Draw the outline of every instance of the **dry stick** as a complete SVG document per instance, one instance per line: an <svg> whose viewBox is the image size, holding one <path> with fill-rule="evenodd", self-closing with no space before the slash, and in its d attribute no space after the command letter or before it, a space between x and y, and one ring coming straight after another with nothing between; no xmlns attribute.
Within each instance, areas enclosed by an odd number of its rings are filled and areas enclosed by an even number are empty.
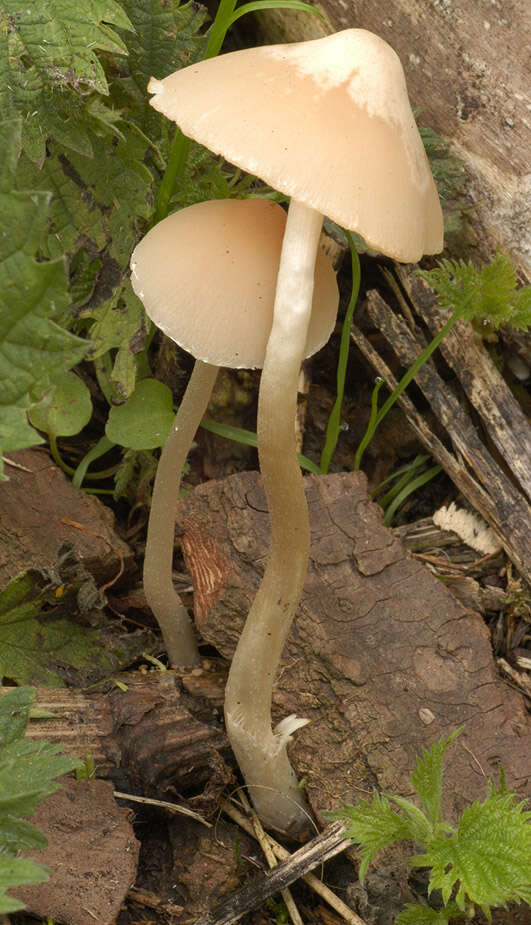
<svg viewBox="0 0 531 925"><path fill-rule="evenodd" d="M241 792L240 798L245 809L248 815L251 819L252 829L270 868L271 869L275 868L278 863L267 836L256 813L253 811L245 793ZM304 925L290 890L286 887L280 891L288 912L290 918L294 925Z"/></svg>
<svg viewBox="0 0 531 925"><path fill-rule="evenodd" d="M228 925L239 920L244 914L263 904L267 898L304 876L315 867L351 846L351 840L345 836L346 827L344 823L339 821L331 824L326 830L293 854L290 859L280 864L271 871L258 877L235 894L231 898L203 917L195 921L194 925Z"/></svg>
<svg viewBox="0 0 531 925"><path fill-rule="evenodd" d="M317 894L350 925L365 925L362 919L337 897L333 891L315 875L307 872L302 878L311 889ZM254 837L253 827L247 818L235 807L229 801L222 801L221 806L222 811L250 835ZM291 854L270 835L266 833L267 840L273 852L278 859L283 861L291 859Z"/></svg>

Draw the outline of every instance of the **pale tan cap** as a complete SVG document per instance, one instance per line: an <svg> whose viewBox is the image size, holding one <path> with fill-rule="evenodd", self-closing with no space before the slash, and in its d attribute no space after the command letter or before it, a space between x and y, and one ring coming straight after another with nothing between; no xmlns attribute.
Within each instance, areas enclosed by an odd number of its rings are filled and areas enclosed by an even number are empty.
<svg viewBox="0 0 531 925"><path fill-rule="evenodd" d="M443 221L439 200L424 148L410 107L403 70L398 56L384 40L365 30L349 29L315 41L254 48L230 53L189 66L161 80L151 79L147 89L154 94L150 104L178 124L183 132L237 166L256 175L276 189L324 213L339 224L362 235L370 246L398 260L415 263L424 254L438 253L443 248Z"/></svg>
<svg viewBox="0 0 531 925"><path fill-rule="evenodd" d="M275 290L286 218L284 210L275 202L259 199L243 200L216 200L199 203L172 214L152 228L136 247L131 258L133 289L142 301L151 320L172 339L195 357L213 365L235 368L262 368L272 323ZM305 355L309 357L327 342L335 324L339 298L335 274L329 259L320 253L316 264L314 297Z"/></svg>

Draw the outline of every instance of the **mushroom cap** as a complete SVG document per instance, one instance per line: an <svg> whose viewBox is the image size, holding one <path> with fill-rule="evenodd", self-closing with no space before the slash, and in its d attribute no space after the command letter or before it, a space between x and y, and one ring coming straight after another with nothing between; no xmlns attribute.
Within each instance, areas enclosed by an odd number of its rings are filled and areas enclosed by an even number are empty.
<svg viewBox="0 0 531 925"><path fill-rule="evenodd" d="M168 216L151 229L135 248L131 258L131 280L134 291L143 302L148 316L164 333L195 357L209 364L234 368L262 368L273 319L273 309L286 214L278 204L268 200L250 199L246 200L216 200L198 203ZM335 324L339 298L335 274L330 260L323 254L319 254L316 265L313 307L308 333L305 356L311 356L327 342Z"/></svg>
<svg viewBox="0 0 531 925"><path fill-rule="evenodd" d="M384 40L363 29L348 29L325 38L299 43L252 48L201 61L159 80L151 78L147 89L154 94L150 105L177 123L184 133L239 167L254 174L278 190L329 216L337 223L360 234L371 247L403 262L416 262L424 254L438 253L443 248L443 220L438 196L424 148L409 103L403 70L398 56Z"/></svg>

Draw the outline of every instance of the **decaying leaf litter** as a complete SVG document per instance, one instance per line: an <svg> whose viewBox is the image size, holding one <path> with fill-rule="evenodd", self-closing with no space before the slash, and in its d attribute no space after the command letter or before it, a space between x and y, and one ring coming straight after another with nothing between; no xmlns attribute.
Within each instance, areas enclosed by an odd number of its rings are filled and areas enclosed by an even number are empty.
<svg viewBox="0 0 531 925"><path fill-rule="evenodd" d="M37 356L42 357L42 343L50 343L50 333L53 331L56 341L53 355L53 365L56 365L57 349L66 368L82 356L85 349L83 337L88 332L86 322L73 326L78 338L76 342L70 333L53 323L59 321L64 325L69 298L81 308L80 316L95 322L89 328L93 346L92 365L83 368L83 377L94 397L96 394L95 381L108 398L124 397L134 388L135 378L142 378L146 368L142 364L147 356L142 353L142 343L147 332L138 306L128 288L125 273L131 245L136 241L142 222L149 218L151 207L145 196L146 183L153 185L153 163L146 154L146 144L133 129L132 136L137 140L137 148L132 143L125 149L119 134L123 129L118 125L107 170L101 171L101 157L107 149L99 133L81 128L90 108L90 117L102 119L112 132L113 118L110 111L101 108L101 84L81 68L78 74L79 84L69 87L75 94L84 80L93 95L80 96L77 102L81 114L77 123L74 119L62 136L52 133L44 150L37 136L31 134L26 124L17 136L18 126L11 125L5 133L5 147L10 153L4 162L7 171L5 189L10 192L13 186L13 168L17 190L50 190L51 186L56 193L49 203L46 195L36 198L24 193L11 200L11 209L31 208L36 202L39 206L36 216L42 230L46 228L47 238L41 241L38 253L53 260L43 264L34 262L32 255L37 253L37 232L18 245L30 256L21 275L31 273L36 288L40 274L46 273L51 305L54 302L55 317L42 318L41 325L42 337L45 337L44 327L51 322L47 340L39 342L32 330L27 339L36 348L17 367L17 375L12 383L12 391L6 397L10 429L6 446L14 449L38 441L29 431L24 408L55 386L56 394L59 394L59 381L51 373L50 357L39 364L35 362ZM149 660L151 653L160 654L160 647L151 635L140 629L127 634L127 652L124 646L123 632L108 631L109 611L103 608L102 592L105 593L114 613L125 614L144 625L150 620L140 595L135 590L134 556L116 535L109 533L109 523L90 524L75 511L84 496L72 491L73 514L70 518L63 510L63 516L57 518L57 484L51 498L46 484L53 470L48 457L42 451L19 453L14 458L12 452L7 455L22 467L20 470L7 464L12 484L17 477L19 494L15 504L22 522L22 529L16 533L23 568L27 561L42 568L25 587L23 582L3 601L4 622L11 626L19 621L24 630L31 630L33 641L33 659L15 670L21 673L16 676L12 654L18 648L16 633L9 658L9 667L2 669L6 678L20 682L41 679L35 665L42 664L41 673L56 685L62 681L86 688L129 664L139 664L139 658L145 671L148 666L152 675L153 662ZM211 660L197 673L183 679L184 690L175 691L175 685L170 683L171 692L166 691L166 708L169 703L174 722L165 721L163 709L160 728L156 726L155 742L143 726L144 732L125 742L125 765L131 769L127 788L120 785L121 790L155 788L159 794L173 787L183 797L192 795L197 787L199 790L189 803L211 815L219 804L220 793L230 787L229 752L225 744L219 722L219 712L223 696L223 666L215 652L225 653L223 637L217 635L217 630L209 631L202 617L207 618L211 608L221 607L225 620L228 620L228 610L232 619L241 605L232 585L236 575L236 589L245 596L256 583L265 548L260 551L260 542L263 542L263 525L253 534L248 523L244 530L237 529L236 539L232 535L240 508L233 500L243 491L246 505L252 497L251 511L261 514L264 521L264 504L255 488L243 490L238 481L228 490L234 493L226 508L225 530L229 528L228 538L223 536L223 525L212 526L212 535L208 535L205 524L211 526L208 515L203 517L199 529L192 512L186 521L188 533L185 530L182 539L185 552L187 551L190 572L196 585L196 609L206 640L212 641L216 649L207 653ZM306 710L315 709L314 730L319 728L319 722L315 722L322 709L325 719L325 738L317 753L319 758L332 750L332 754L343 754L346 747L352 764L341 765L341 761L334 761L339 767L341 787L330 770L329 778L321 768L321 777L326 778L326 790L330 805L340 798L348 776L356 775L356 761L363 761L357 772L357 779L368 785L368 790L376 785L386 789L397 789L400 792L402 774L409 770L422 743L432 741L434 737L413 735L411 741L405 739L405 753L394 753L389 743L395 741L395 721L386 711L388 705L382 703L379 711L375 711L374 704L378 703L378 694L368 694L364 672L369 670L362 662L356 664L356 656L334 665L331 674L330 655L324 640L311 631L309 637L302 631L302 640L309 639L312 656L318 660L315 666L308 655L308 641L303 645L304 656L297 651L298 638L291 658L280 674L285 679L280 702L282 716L286 711L283 698L286 695L293 712L307 715L298 701L302 694ZM448 680L442 689L447 707L452 708L452 681L454 683L458 664L465 678L471 661L473 665L482 665L492 679L484 683L493 697L491 710L507 710L509 726L502 722L495 747L490 748L488 735L481 738L483 751L471 750L470 765L478 769L480 764L483 774L491 773L494 757L499 759L500 744L509 748L509 754L515 755L517 742L521 747L514 763L510 759L506 764L518 780L519 759L525 759L525 738L521 735L526 718L517 695L496 699L501 687L492 667L486 633L478 633L479 650L471 643L472 624L477 630L483 625L478 621L469 625L463 622L464 614L458 620L465 635L460 647L455 648L455 640L448 646L448 638L436 626L429 626L433 641L428 641L422 635L419 641L408 619L406 634L410 648L412 639L417 639L416 662L413 655L413 669L404 669L399 638L399 659L395 671L393 706L402 702L408 705L403 708L403 713L415 715L411 702L421 704L416 707L421 726L421 732L430 733L435 699L440 706L440 690L435 696L430 687L433 672ZM249 843L242 855L239 843L243 837L226 828L221 841L224 843L224 854L221 855L231 872L228 887L226 871L219 877L219 859L209 860L208 855L218 850L220 841L218 827L214 842L205 848L204 832L193 827L202 823L180 822L174 825L159 816L154 817L163 825L163 821L170 827L166 839L151 831L145 840L146 855L149 848L160 859L158 870L145 863L145 883L138 888L136 903L145 909L152 908L154 916L175 913L180 904L167 894L162 901L159 893L164 890L164 869L169 869L168 844L173 845L173 869L171 871L179 896L196 896L199 886L201 902L208 904L228 889L237 886L238 874L241 874L241 858L254 852ZM525 591L517 576L507 572L507 559L499 556L478 564L469 560L465 566L456 563L462 574L452 575L453 560L441 555L442 536L431 537L432 546L412 546L418 539L409 540L406 533L406 542L418 551L413 553L447 579L462 578L460 591L466 590L468 607L472 596L475 609L488 611L491 622L498 620L498 647L508 646L509 651L502 654L509 655L510 661L506 663L517 679L523 674L515 666L515 658L525 659L521 652L526 648ZM373 607L382 605L378 594L368 592L366 580L374 567L374 575L383 567L378 555L378 542L373 550L376 564L371 565L370 557L354 555L355 569L345 578L345 561L348 563L351 554L334 541L327 554L320 542L315 561L319 578L327 590L337 590L330 604L330 615L336 619L338 609L342 616L339 623L345 623L345 614L352 612L352 602L336 589L342 589L344 583L358 596L353 609L359 608L359 599L376 601ZM312 389L308 401L305 449L313 444L319 456L319 444L322 445L322 432L319 433L319 410L326 420L334 395L333 385L336 358L331 350L311 371L312 388L319 396L319 403L312 403ZM108 61L108 77L111 76L114 101L127 99L138 120L145 126L154 116L148 109L140 91L136 94L134 80L126 72L127 68L117 72L112 67L126 60L115 58ZM341 536L349 536L335 510L344 506L335 496L342 481L330 475L322 483L325 498L320 509L317 504L318 522L314 532L318 538L325 522L334 524L333 531L339 529ZM212 477L235 470L231 459L225 464L221 473L216 449L211 450L214 438L201 437L201 450L192 456L192 472L189 484L203 480L206 472ZM403 433L400 433L400 442L396 439L397 431L404 431L404 425L396 414L394 429L386 430L378 450L374 450L380 468L378 482L395 467L401 450ZM61 451L80 482L80 458L91 445L84 438L63 443L59 438L72 432L63 428L62 432L55 419L54 427L45 427L51 449L59 437L58 455ZM149 471L149 455L141 452L164 441L146 443L146 447L127 445L126 466L122 469L139 474L138 485L132 487L141 493L145 490L143 480ZM91 563L97 570L77 568L70 548L61 548L61 542L55 542L55 534L78 546L78 556L85 558L85 543L99 539L103 543L98 565L94 559ZM65 612L73 627L70 635L89 638L91 633L97 636L103 657L99 668L90 657L90 642L83 651L74 637L65 645L61 633ZM199 777L193 775L190 767L198 760L192 749L190 755L182 754L189 721L198 723L203 744L199 766L203 769ZM235 377L230 387L232 395L239 392L239 402L252 407L246 412L246 421L252 429L254 393L249 388L252 377ZM213 163L202 176L200 172L199 190L194 195L205 199L204 193L218 184L218 189L223 189L223 184L233 182ZM421 504L427 505L430 513L438 503L453 498L451 483L442 481L439 488L424 489ZM365 405L345 415L344 422L353 432L370 405L371 374L366 379ZM123 721L129 726L132 716L136 724L146 712L157 712L153 705L147 710L141 698L126 708ZM317 812L329 806L318 781L309 780L309 792ZM104 453L114 441L107 436L101 437L102 412L105 415L96 397L94 404L100 422L99 434L92 423L92 434L98 433L96 446ZM374 646L374 639L367 639L367 649L375 648L380 659L391 645L392 630L379 629L384 633L379 645ZM27 495L34 492L34 473L42 471L45 493L28 508ZM392 571L393 555L397 554L390 537L381 541L387 575ZM173 380L161 346L157 344L159 372L165 380L175 385L175 372ZM95 747L101 738L99 719L95 722L94 737L83 740L84 750L96 751L98 755L106 752ZM84 213L83 208L64 208L67 197L63 195L70 184L71 202L79 199L79 189L85 189L84 202L88 205ZM141 519L132 525L129 538L140 562L141 536L137 528L142 526ZM389 911L395 901L397 910L409 898L405 881L392 901L383 900ZM352 696L362 713L365 708L367 715L360 716L361 728L355 722L357 738L352 732ZM497 518L496 500L489 505L483 489L478 492L495 527ZM60 657L52 669L49 662L43 666L40 653L54 651L57 656L57 644L61 647ZM106 701L120 699L120 683L109 694L109 688L104 688L105 693L98 689L96 695ZM314 758L301 760L301 766L319 777L319 763ZM300 661L307 663L306 675L295 681L289 676ZM408 689L408 677L419 677L430 693L427 699L422 684L419 690ZM120 178L123 194L109 198L110 181ZM411 432L406 433L406 453L420 449ZM110 573L109 557L112 557L116 568L106 577L91 581L91 576L106 569ZM426 439L429 430L421 430L426 408L420 403L420 422L415 430ZM445 604L438 607L438 615L444 617L445 607L458 607L449 595ZM129 16L140 15L138 7L133 4L122 4ZM179 755L182 762L178 787L175 787L176 756ZM191 902L185 902L181 909L181 919L190 918ZM128 511L123 501L117 508L122 527L125 525L124 513ZM120 751L116 744L110 741L110 764ZM125 19L115 9L116 25L128 29ZM179 701L184 696L186 701L174 713L172 700L177 694ZM86 145L83 152L75 149L82 147L84 135L93 151L90 159ZM223 396L221 400L222 412L235 414L230 399L223 410ZM178 11L188 17L188 28L197 11ZM372 738L377 741L368 744L364 735L358 736L369 728ZM366 911L371 916L371 901L358 897L358 903L366 903ZM379 346L373 330L365 328L371 342ZM227 622L227 630L234 640L236 625ZM65 273L65 264L60 255L68 254L69 278ZM20 28L19 39L27 39L27 24ZM46 209L52 209L52 222L45 226ZM24 530L24 513L31 514L29 529ZM153 752L164 754L163 762L153 762ZM118 459L116 454L106 461L112 470ZM244 584L238 576L243 564L247 572ZM32 425L42 428L42 417L38 418L36 413ZM319 904L307 916L321 916ZM162 36L171 24L167 18L159 34ZM355 490L349 486L346 502L351 501ZM126 577L121 579L121 585L114 583L124 568ZM347 710L346 725L336 722ZM36 72L43 73L41 60L35 62ZM53 472L63 480L65 492L70 487L57 470ZM201 156L195 154L194 169L201 163ZM137 47L137 64L142 61L142 50ZM106 44L106 55L118 50ZM415 520L414 510L410 510L406 520ZM465 489L459 485L465 497L475 506ZM390 782L385 773L390 774L389 761L394 774ZM96 73L99 79L105 80L105 70ZM121 208L125 198L131 199L125 210ZM212 887L212 897L207 897L207 883ZM472 709L472 726L479 715ZM82 307L88 302L93 302L85 314ZM431 439L436 448L435 440L442 438L439 432ZM57 534L49 528L54 518ZM210 598L205 602L205 587L210 591ZM431 602L432 590L426 592L426 600ZM392 862L389 868L389 883L393 876ZM348 864L349 878L353 877L353 868ZM28 492L28 476L32 479L32 488ZM147 883L155 889L141 891ZM496 433L496 419L489 423ZM169 355L175 371L175 355ZM345 646L346 651L357 650L349 644ZM398 697L402 677L405 686ZM298 733L302 744L304 744L304 732ZM16 161L17 154L21 144L23 152ZM155 72L155 67L148 67L148 75ZM137 835L142 825L142 817L137 825ZM439 594L440 582L433 583ZM160 749L161 737L167 747ZM376 527L371 531L371 538L376 536ZM130 60L136 37L130 47ZM43 150L48 154L41 164ZM470 388L464 387L470 401ZM236 417L236 423L242 424L241 416ZM368 699L368 710L361 705ZM137 161L130 160L136 150ZM98 516L95 505L91 514ZM360 542L350 535L350 542ZM413 570L412 574L415 583L417 573ZM26 227L20 217L20 228ZM309 901L303 893L303 904ZM175 42L170 53L175 55ZM520 778L525 778L525 765ZM389 445L393 445L393 452L389 454ZM120 767L124 767L124 759L120 759ZM359 488L357 476L353 483ZM423 600L419 593L417 605ZM373 667L369 672L378 676ZM134 905L130 920L134 920ZM99 485L113 485L104 481ZM225 544L225 552L218 558ZM181 862L187 852L189 858ZM373 478L376 467L371 467ZM230 651L230 643L227 644L226 652ZM249 457L243 465L249 466ZM83 716L86 707L80 707ZM176 717L185 717L177 723ZM269 916L277 914L270 909ZM125 311L125 306L130 306L130 311ZM206 499L199 500L200 507ZM167 13L168 18L177 14ZM206 579L212 579L211 587ZM186 591L186 581L184 582L184 594ZM312 607L309 607L309 614L312 614ZM478 651L484 654L478 658Z"/></svg>

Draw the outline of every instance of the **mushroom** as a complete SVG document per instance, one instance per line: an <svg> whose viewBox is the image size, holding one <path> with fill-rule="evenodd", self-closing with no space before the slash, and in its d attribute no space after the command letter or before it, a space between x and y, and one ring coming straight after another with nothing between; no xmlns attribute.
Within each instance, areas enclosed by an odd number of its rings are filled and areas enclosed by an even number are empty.
<svg viewBox="0 0 531 925"><path fill-rule="evenodd" d="M274 295L286 218L284 210L274 202L256 199L248 200L217 200L193 205L169 216L152 228L134 249L131 261L133 291L142 299L149 318L165 333L197 359L171 431L161 455L154 484L144 563L144 586L146 598L160 626L171 664L182 666L194 665L199 659L192 623L172 583L175 513L183 466L214 386L219 367L244 368L262 367L272 321ZM338 295L335 273L328 258L321 254L316 269L315 307L305 347L307 356L315 352L328 340L337 315Z"/></svg>
<svg viewBox="0 0 531 925"><path fill-rule="evenodd" d="M258 432L260 465L271 518L271 547L263 581L245 624L229 674L225 708L228 735L259 815L267 825L292 834L305 826L301 797L285 749L294 725L272 732L270 717L272 686L282 649L302 592L309 552L308 515L300 471L296 462L293 426L298 374L303 355L312 297L313 273L323 215L363 236L368 245L400 261L415 262L425 253L437 253L443 246L443 220L436 189L408 99L403 71L397 55L384 40L364 30L351 29L314 41L248 49L205 60L148 84L153 107L178 123L182 132L291 197L275 298L274 317L262 372L258 411Z"/></svg>

